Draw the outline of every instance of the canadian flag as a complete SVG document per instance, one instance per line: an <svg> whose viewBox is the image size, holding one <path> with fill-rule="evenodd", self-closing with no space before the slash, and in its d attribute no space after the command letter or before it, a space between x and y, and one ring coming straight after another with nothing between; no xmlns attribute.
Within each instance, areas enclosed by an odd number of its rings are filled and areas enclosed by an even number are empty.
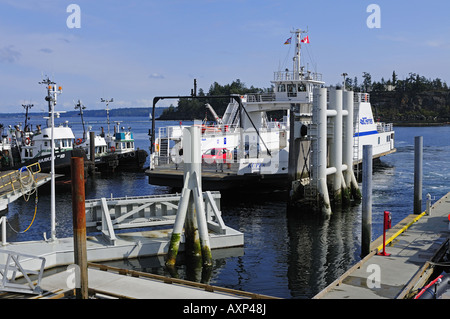
<svg viewBox="0 0 450 319"><path fill-rule="evenodd" d="M310 43L309 38L309 36L306 36L305 38L300 41L303 43Z"/></svg>

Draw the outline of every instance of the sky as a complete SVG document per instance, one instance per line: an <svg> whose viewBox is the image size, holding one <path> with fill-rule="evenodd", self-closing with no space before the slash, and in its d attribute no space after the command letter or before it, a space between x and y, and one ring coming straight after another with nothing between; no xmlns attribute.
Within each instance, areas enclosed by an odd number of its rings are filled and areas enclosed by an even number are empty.
<svg viewBox="0 0 450 319"><path fill-rule="evenodd" d="M207 92L214 82L224 85L239 79L248 87L269 88L275 71L291 68L294 46L284 45L294 29L306 30L311 43L302 45L302 60L309 68L322 74L327 86L342 82L342 72L361 81L363 72L369 72L374 80L389 79L394 71L401 80L413 72L432 79L439 78L450 84L450 2L441 0L418 1L352 0L333 1L329 0L133 0L0 0L0 113L23 112L22 104L33 104L33 113L47 110L45 87L39 83L47 76L63 88L56 109L60 111L73 111L76 101L81 100L87 109L104 109L106 105L99 100L114 98L109 108L130 107L150 107L155 96L189 95L195 78L200 88ZM177 105L175 100L163 100L157 106ZM377 4L377 10L369 10L371 4ZM78 5L75 11L72 4Z"/></svg>

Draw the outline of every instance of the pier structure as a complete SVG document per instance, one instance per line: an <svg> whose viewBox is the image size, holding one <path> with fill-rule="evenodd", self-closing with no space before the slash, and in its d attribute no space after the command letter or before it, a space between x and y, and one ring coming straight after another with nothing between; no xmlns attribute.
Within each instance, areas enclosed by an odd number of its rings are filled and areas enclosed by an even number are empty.
<svg viewBox="0 0 450 319"><path fill-rule="evenodd" d="M291 198L295 197L295 193L304 190L302 201L310 204L326 215L332 214L331 203L340 204L344 202L348 202L351 197L360 197L359 187L353 170L354 164L354 129L353 122L354 92L333 88L314 88L313 95L312 119L310 123L306 123L307 132L304 136L296 131L291 136L290 163L290 167L298 167L297 161L302 159L295 155L299 153L297 140L310 141L311 145L309 164L309 178L305 179L295 171L290 174L292 181L298 185L300 178L305 187L291 187ZM294 128L299 126L294 124Z"/></svg>
<svg viewBox="0 0 450 319"><path fill-rule="evenodd" d="M13 170L2 172L0 174L0 212L6 210L9 204L24 196L28 196L36 191L37 188L51 180L50 174L42 173L39 163L37 162L29 166L25 166L19 170Z"/></svg>
<svg viewBox="0 0 450 319"><path fill-rule="evenodd" d="M424 287L433 275L440 275L435 271L441 271L437 267L445 255L449 253L450 223L448 219L450 208L450 193L448 193L420 214L410 214L392 228L388 230L385 236L381 236L370 244L370 253L362 259L333 282L313 297L315 299L410 299L415 297L422 287ZM387 254L382 253L384 247L383 240Z"/></svg>

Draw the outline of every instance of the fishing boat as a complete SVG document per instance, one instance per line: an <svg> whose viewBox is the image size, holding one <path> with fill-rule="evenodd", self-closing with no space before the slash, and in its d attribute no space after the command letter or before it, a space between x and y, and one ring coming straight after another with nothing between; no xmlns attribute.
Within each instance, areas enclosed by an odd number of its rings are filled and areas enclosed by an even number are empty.
<svg viewBox="0 0 450 319"><path fill-rule="evenodd" d="M109 154L113 154L117 156L118 164L118 169L124 171L137 171L142 170L148 156L148 153L144 150L135 147L135 140L130 127L127 131L124 127L120 127L120 122L116 120L114 128L114 134L111 135L109 134L105 136L105 140L107 144L108 148ZM101 136L104 136L104 132L102 132Z"/></svg>
<svg viewBox="0 0 450 319"><path fill-rule="evenodd" d="M73 132L66 121L58 126L54 125L50 115L51 111L51 90L49 87L46 99L49 103L49 116L45 118L47 121L47 127L43 128L38 124L34 131L31 126L26 125L23 129L20 124L8 127L7 134L2 136L3 146L3 153L8 156L8 162L2 164L1 170L19 169L19 168L33 164L37 162L40 164L41 171L47 173L51 171L51 143L52 131L54 141L55 173L71 177L70 174L71 157L81 157L86 158L85 152L80 148L75 147L74 142L75 137Z"/></svg>
<svg viewBox="0 0 450 319"><path fill-rule="evenodd" d="M206 109L210 111L215 119L214 125L200 122L193 124L200 126L202 131L201 147L202 157L202 180L204 189L219 190L249 188L253 189L264 188L286 189L289 185L288 173L289 167L290 133L295 131L306 142L298 155L305 159L297 165L303 166L304 176L313 171L311 156L311 141L315 138L316 123L314 123L314 91L325 86L320 73L313 72L301 65L301 47L309 38L300 39L303 31L294 29L293 34L297 40L292 70L287 69L275 71L271 84L273 91L259 94L229 95L230 101L222 117L218 117L211 105L205 104ZM150 136L150 167L146 172L150 184L168 186L178 188L182 187L183 177L183 124L157 128L153 118ZM363 146L367 144L373 145L373 157L377 158L395 152L393 125L375 121L370 102L370 94L362 92L354 92L354 109L353 162L355 166L361 163ZM178 98L174 97L154 97L153 113L158 100L165 98ZM211 151L233 155L221 155L210 158ZM190 98L204 98L191 94ZM210 102L215 96L207 96Z"/></svg>

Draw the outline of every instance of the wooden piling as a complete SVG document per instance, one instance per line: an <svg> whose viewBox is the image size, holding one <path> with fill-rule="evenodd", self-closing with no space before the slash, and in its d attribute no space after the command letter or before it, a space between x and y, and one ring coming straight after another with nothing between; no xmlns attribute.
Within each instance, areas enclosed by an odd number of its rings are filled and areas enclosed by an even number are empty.
<svg viewBox="0 0 450 319"><path fill-rule="evenodd" d="M84 159L80 157L73 157L71 160L72 194L73 224L74 252L74 262L79 268L80 278L79 282L77 279L76 295L77 299L88 299L88 276L87 261L86 238L86 226L85 203L84 165Z"/></svg>

